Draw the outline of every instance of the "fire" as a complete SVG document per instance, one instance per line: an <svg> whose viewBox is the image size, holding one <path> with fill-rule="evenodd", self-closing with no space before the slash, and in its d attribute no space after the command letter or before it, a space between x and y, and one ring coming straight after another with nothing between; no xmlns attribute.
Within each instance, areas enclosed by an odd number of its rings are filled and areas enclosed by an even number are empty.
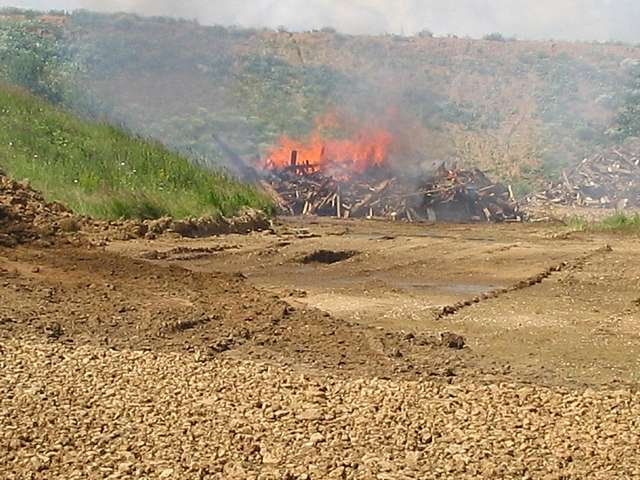
<svg viewBox="0 0 640 480"><path fill-rule="evenodd" d="M270 169L294 168L298 174L311 173L317 171L325 172L338 177L348 177L354 174L361 174L372 168L385 166L392 143L392 136L386 129L374 127L362 127L351 139L340 139L324 138L323 131L335 125L337 121L332 115L326 115L317 120L317 127L306 140L299 140L286 136L282 136L274 147L269 150L267 156L263 161L263 167Z"/></svg>

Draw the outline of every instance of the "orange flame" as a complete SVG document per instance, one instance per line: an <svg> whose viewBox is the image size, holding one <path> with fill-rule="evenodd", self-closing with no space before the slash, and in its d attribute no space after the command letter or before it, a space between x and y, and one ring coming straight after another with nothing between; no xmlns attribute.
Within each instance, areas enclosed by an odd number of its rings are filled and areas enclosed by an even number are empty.
<svg viewBox="0 0 640 480"><path fill-rule="evenodd" d="M268 151L267 157L263 161L263 167L270 169L280 169L292 167L292 152L297 152L297 170L299 174L323 171L338 177L345 177L366 172L370 168L383 166L387 160L392 142L392 135L382 128L364 127L351 139L325 139L320 131L336 123L336 119L331 115L326 115L318 120L316 129L305 142L282 135L277 144Z"/></svg>

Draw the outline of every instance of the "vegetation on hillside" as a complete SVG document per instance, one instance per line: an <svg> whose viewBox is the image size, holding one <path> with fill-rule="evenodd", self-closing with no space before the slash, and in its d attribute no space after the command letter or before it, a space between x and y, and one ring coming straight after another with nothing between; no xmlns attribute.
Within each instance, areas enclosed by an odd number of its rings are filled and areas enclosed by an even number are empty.
<svg viewBox="0 0 640 480"><path fill-rule="evenodd" d="M19 89L0 84L0 168L15 178L27 179L50 199L62 202L78 213L100 218L154 218L164 215L170 215L176 218L210 215L232 215L244 207L253 207L271 211L270 201L252 187L240 183L222 174L207 171L157 143L130 136L122 130L106 124L84 122Z"/></svg>
<svg viewBox="0 0 640 480"><path fill-rule="evenodd" d="M62 28L51 26L44 27L33 12L26 12L24 18L17 21L8 21L0 22L0 78L6 82L12 84L20 85L39 95L43 96L53 102L60 102L64 100L66 90L71 86L71 60L66 56Z"/></svg>
<svg viewBox="0 0 640 480"><path fill-rule="evenodd" d="M421 164L449 160L480 166L526 193L542 178L558 176L561 170L615 139L605 133L613 127L624 136L636 132L631 124L638 116L632 106L634 89L624 90L632 71L624 65L640 58L640 48L625 45L511 41L496 33L483 40L434 37L427 32L411 37L360 37L341 34L329 29L317 32L296 33L199 25L190 21L80 11L66 17L63 25L52 25L32 16L23 21L5 22L1 29L23 29L21 35L37 35L22 43L29 46L39 37L43 69L22 68L31 62L18 62L11 75L0 72L5 79L11 79L84 115L120 124L143 136L159 139L172 149L216 165L233 166L213 134L248 162L258 159L281 134L304 136L314 127L314 120L336 106L349 109L362 119L383 119L391 109L395 114L389 126L404 131L416 157L408 159ZM19 52L21 41L13 43L0 36L0 52ZM38 91L37 84L62 85L52 94ZM28 78L47 78L56 73L55 81L32 81ZM19 71L36 71L21 81Z"/></svg>
<svg viewBox="0 0 640 480"><path fill-rule="evenodd" d="M640 137L640 62L633 63L633 75L627 87L623 107L616 117L614 126L611 130L611 134L618 140L624 140L630 137Z"/></svg>

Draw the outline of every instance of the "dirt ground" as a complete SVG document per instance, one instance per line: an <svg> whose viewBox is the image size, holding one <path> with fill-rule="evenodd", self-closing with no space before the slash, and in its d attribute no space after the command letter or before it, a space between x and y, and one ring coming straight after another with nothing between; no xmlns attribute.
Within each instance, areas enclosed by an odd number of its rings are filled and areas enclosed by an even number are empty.
<svg viewBox="0 0 640 480"><path fill-rule="evenodd" d="M287 219L262 232L187 240L169 232L152 239L107 240L93 230L54 234L39 242L39 229L0 249L0 424L0 477L10 479L268 479L559 478L635 478L640 472L637 456L640 340L635 323L640 316L640 263L635 261L640 245L636 236L578 234L550 224L474 225L412 225L383 222Z"/></svg>
<svg viewBox="0 0 640 480"><path fill-rule="evenodd" d="M267 360L302 368L341 370L378 375L439 376L465 375L488 380L499 378L520 382L573 387L635 385L640 378L640 338L636 327L640 312L640 263L635 262L640 243L634 236L571 233L555 225L418 225L371 221L346 221L289 219L264 232L193 239L174 236L91 244L91 234L47 245L29 244L0 250L0 336L26 335L81 345L87 343L113 348L200 352L207 356L221 355ZM464 337L466 347L450 341L450 333Z"/></svg>
<svg viewBox="0 0 640 480"><path fill-rule="evenodd" d="M396 331L351 324L317 309L308 308L299 302L289 302L274 293L252 286L241 270L189 268L195 257L205 262L215 255L231 248L230 241L250 240L239 235L199 241L202 247L184 239L127 245L117 242L105 249L89 246L76 236L71 244L59 243L46 249L28 244L0 251L0 339L46 340L74 346L93 345L111 349L195 353L205 359L227 356L271 362L284 366L297 366L306 371L356 372L385 377L393 375L450 377L456 370L465 368L464 361L472 352L461 352L443 345L439 337L426 334L412 336ZM249 237L258 244L263 237L278 238L271 234L256 234ZM137 252L137 246L153 247Z"/></svg>
<svg viewBox="0 0 640 480"><path fill-rule="evenodd" d="M230 234L191 240L174 233L149 234L148 225L132 225L148 234L121 235L122 225L75 220L62 206L47 203L31 188L2 177L0 232L6 240L0 246L0 339L27 337L78 345L87 344L119 349L195 352L207 358L222 356L269 361L310 371L350 372L360 375L452 378L457 375L484 381L500 380L567 387L636 385L640 377L640 340L636 323L640 313L640 263L635 261L640 245L637 236L570 232L560 224L408 224L399 222L294 218L277 220L271 229L247 234ZM67 227L73 220L79 227Z"/></svg>
<svg viewBox="0 0 640 480"><path fill-rule="evenodd" d="M332 318L364 326L378 327L395 334L437 336L446 331L464 336L467 347L456 355L471 375L503 375L515 381L570 386L636 384L640 377L640 340L637 323L640 318L640 263L634 261L640 249L640 242L633 236L568 233L564 227L549 225L416 225L369 221L287 220L269 233L199 240L171 240L120 242L111 243L106 251L134 259L143 259L153 265L181 267L201 275L215 274L242 275L249 285L285 300L296 309L316 309L330 314Z"/></svg>

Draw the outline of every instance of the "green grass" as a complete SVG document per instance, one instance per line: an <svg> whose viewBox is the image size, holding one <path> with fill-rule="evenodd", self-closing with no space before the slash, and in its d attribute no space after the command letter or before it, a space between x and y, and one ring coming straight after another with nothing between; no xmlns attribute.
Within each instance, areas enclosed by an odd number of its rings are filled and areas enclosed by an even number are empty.
<svg viewBox="0 0 640 480"><path fill-rule="evenodd" d="M573 216L564 221L564 223L569 230L579 232L586 231L590 225L589 221L582 217L578 216Z"/></svg>
<svg viewBox="0 0 640 480"><path fill-rule="evenodd" d="M617 231L640 232L640 214L629 215L619 212L600 221L595 223L595 227L601 231Z"/></svg>
<svg viewBox="0 0 640 480"><path fill-rule="evenodd" d="M181 218L192 216L221 215L233 215L244 207L253 207L272 212L272 204L266 195L251 186L243 184L223 174L205 170L191 163L182 156L166 149L162 145L132 136L113 126L82 121L19 89L0 84L0 168L15 179L28 179L35 188L43 192L47 199L61 202L77 213L105 219L128 218L155 218L165 215Z"/></svg>
<svg viewBox="0 0 640 480"><path fill-rule="evenodd" d="M591 232L613 232L636 233L640 233L640 214L627 215L623 212L619 212L596 222L590 222L582 217L573 217L564 222L572 231Z"/></svg>

